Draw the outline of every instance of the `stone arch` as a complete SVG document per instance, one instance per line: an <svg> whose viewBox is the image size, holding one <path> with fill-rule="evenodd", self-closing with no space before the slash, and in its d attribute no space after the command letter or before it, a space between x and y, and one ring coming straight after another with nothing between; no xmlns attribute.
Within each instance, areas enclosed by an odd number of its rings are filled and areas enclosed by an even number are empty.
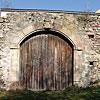
<svg viewBox="0 0 100 100"><path fill-rule="evenodd" d="M17 44L20 45L20 44L24 39L30 35L40 31L47 31L47 30L56 32L62 35L68 39L72 44L74 48L75 49L76 49L76 45L74 41L72 40L70 36L69 36L65 33L59 30L53 29L35 29L37 30L32 30L26 31L27 33L23 35L21 36L23 37L19 37L21 38L17 41ZM22 33L23 34L23 32L19 32Z"/></svg>
<svg viewBox="0 0 100 100"><path fill-rule="evenodd" d="M15 48L13 49L12 49L11 53L13 51L15 55L13 55L11 59L17 58L15 59L17 60L13 62L12 60L12 64L13 63L16 63L16 67L15 65L16 70L16 74L13 76L17 77L15 79L11 78L13 79L9 79L14 82L15 81L19 81L19 74L20 64L19 66L20 58L20 44L24 39L30 35L40 31L44 31L48 30L48 27L47 29L43 28L45 29L41 29L33 30L32 25L31 25L26 28L15 34L19 34L19 38L16 39L16 45L13 45L13 42L10 48ZM65 31L58 30L51 28L53 29L49 29L51 31L52 31L56 32L60 34L70 41L70 42L73 46L73 51L75 52L77 44L76 46L77 43L75 42L74 41L73 37L68 34L67 35ZM74 57L73 62L73 66L75 66L75 61L76 62L75 60L76 58L75 59L76 54L74 52L73 54L73 58ZM74 78L73 82L74 84L75 78L75 67L74 68L73 70L74 74L73 78ZM13 64L10 65L12 66Z"/></svg>
<svg viewBox="0 0 100 100"><path fill-rule="evenodd" d="M68 37L65 37L65 35L63 33L60 33L58 31L55 31L55 30L51 30L50 29L48 30L48 29L38 30L38 31L36 31L34 33L33 32L29 34L28 34L28 36L26 36L20 41L20 48L21 48L21 50L24 50L25 48L23 49L22 46L27 40L31 39L32 37L38 36L38 35L47 34L49 33L49 34L52 34L53 36L57 36L63 40L65 40L65 43L68 43L68 45L70 45L72 49L72 60L71 60L72 62L71 63L73 63L71 65L72 66L72 72L71 73L72 73L72 83L71 84L73 84L73 68L74 68L74 55L73 55L74 53L73 51L74 51L74 45L73 42ZM22 56L22 53L21 53L21 56ZM67 49L64 49L67 50ZM22 67L21 67L22 70ZM21 71L21 70L18 70ZM22 52L22 51L21 52ZM68 52L68 51L67 51ZM70 63L70 62L69 62ZM19 67L20 67L20 66ZM27 67L26 67L27 68ZM22 72L21 73L22 73ZM22 75L21 75L22 76ZM23 78L22 78L23 79ZM23 84L24 84L24 83Z"/></svg>

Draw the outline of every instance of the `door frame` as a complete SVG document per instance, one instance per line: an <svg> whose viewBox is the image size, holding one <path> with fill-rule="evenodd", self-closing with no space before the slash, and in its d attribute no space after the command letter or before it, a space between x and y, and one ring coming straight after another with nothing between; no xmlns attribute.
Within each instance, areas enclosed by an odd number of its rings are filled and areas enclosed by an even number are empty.
<svg viewBox="0 0 100 100"><path fill-rule="evenodd" d="M51 35L52 33L55 33L55 34L53 34L54 35L56 34L59 37L62 39L64 38L64 41L66 39L67 41L66 42L68 41L72 45L72 49L74 49L72 50L73 52L72 52L72 85L74 85L74 77L75 77L74 72L75 72L74 64L75 65L75 60L74 60L74 56L75 54L74 54L75 48L76 48L75 45L72 40L68 36L61 32L58 31L56 30L52 30L50 29L50 30L45 30L44 28L43 30L36 30L37 31L31 32L31 33L27 35L24 38L20 40L20 42L19 42L19 48L21 47L21 45L24 43L24 41L28 40L30 38L34 36L39 35L39 32L47 32L48 31L51 32ZM20 75L21 75L21 67L20 67L20 49L19 49L19 80L20 80ZM57 34L56 33L57 33ZM59 35L59 36L58 35ZM61 37L60 37L61 36Z"/></svg>

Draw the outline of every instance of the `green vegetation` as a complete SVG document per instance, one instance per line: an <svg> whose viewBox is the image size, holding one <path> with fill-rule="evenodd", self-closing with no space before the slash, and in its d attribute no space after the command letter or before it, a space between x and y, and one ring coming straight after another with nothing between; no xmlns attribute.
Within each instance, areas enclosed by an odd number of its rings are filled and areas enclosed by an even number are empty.
<svg viewBox="0 0 100 100"><path fill-rule="evenodd" d="M94 86L85 88L80 88L73 86L65 90L61 91L31 91L26 89L22 90L15 90L17 91L12 90L6 91L2 91L0 94L0 100L100 100L100 86L92 87Z"/></svg>

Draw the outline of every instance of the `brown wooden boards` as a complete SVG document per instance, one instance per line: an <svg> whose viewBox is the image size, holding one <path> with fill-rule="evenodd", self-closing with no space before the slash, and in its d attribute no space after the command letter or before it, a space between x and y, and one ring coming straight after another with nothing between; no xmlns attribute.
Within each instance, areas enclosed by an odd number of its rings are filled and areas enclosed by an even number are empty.
<svg viewBox="0 0 100 100"><path fill-rule="evenodd" d="M72 54L73 50L69 43L66 42L66 41L59 37L55 35L49 33L47 34L42 34L34 36L25 41L24 42L21 46L20 49L20 60L21 58L20 67L21 67L20 70L21 70L20 79L22 85L27 88L35 90L61 90L66 88L72 85Z"/></svg>

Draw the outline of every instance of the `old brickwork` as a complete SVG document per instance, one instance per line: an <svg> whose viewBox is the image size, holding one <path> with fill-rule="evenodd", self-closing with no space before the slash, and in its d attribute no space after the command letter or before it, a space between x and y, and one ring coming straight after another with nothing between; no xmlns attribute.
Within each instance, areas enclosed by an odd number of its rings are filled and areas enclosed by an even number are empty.
<svg viewBox="0 0 100 100"><path fill-rule="evenodd" d="M20 59L20 54L19 52L20 48L20 44L23 40L24 39L31 34L33 34L41 30L49 29L58 32L68 38L74 46L74 84L78 84L78 86L88 86L91 81L95 81L100 79L100 14L92 13L71 12L56 11L28 10L23 10L3 9L2 12L9 12L5 15L7 16L0 17L0 87L2 87L9 88L10 84L19 81L19 71L20 67L19 63Z"/></svg>

